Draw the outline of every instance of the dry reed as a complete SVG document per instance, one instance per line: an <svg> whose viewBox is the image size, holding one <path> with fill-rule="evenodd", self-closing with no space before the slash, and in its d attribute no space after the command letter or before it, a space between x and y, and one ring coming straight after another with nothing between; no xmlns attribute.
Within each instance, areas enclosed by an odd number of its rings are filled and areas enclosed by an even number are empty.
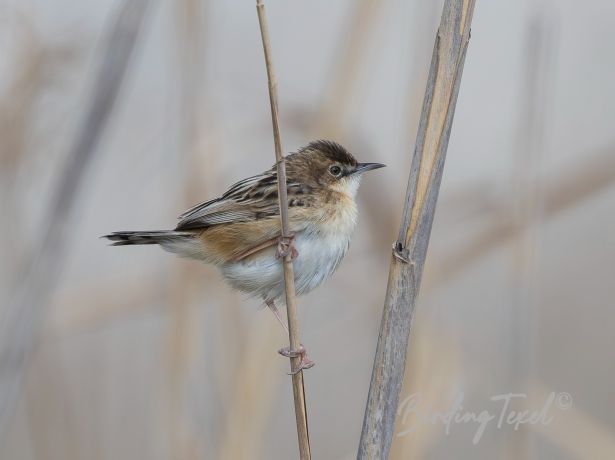
<svg viewBox="0 0 615 460"><path fill-rule="evenodd" d="M395 422L405 366L407 348L412 319L418 295L444 163L470 32L470 27L475 1L447 0L444 5L440 26L436 37L433 55L408 184L403 215L398 238L394 245L386 296L364 420L357 459L379 459L388 458Z"/></svg>
<svg viewBox="0 0 615 460"><path fill-rule="evenodd" d="M288 210L285 163L281 143L277 94L277 84L273 67L269 35L263 1L257 0L257 10L263 46L268 82L272 120L278 183L278 192L281 227L281 240L292 243L288 217ZM295 373L292 369L299 368L301 357L290 357L294 400L300 458L304 460L311 458L308 429L307 411L302 370ZM290 350L297 350L301 345L299 335L292 255L292 251L288 250L282 261L284 275Z"/></svg>

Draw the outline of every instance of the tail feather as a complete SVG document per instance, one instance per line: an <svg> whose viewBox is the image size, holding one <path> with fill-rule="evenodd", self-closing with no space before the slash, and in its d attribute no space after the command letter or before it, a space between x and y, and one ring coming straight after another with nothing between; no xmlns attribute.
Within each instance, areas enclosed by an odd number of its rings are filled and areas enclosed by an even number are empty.
<svg viewBox="0 0 615 460"><path fill-rule="evenodd" d="M170 230L162 231L128 231L114 232L102 237L113 241L112 246L131 245L160 244L175 242L185 239L190 239L194 237L193 233Z"/></svg>

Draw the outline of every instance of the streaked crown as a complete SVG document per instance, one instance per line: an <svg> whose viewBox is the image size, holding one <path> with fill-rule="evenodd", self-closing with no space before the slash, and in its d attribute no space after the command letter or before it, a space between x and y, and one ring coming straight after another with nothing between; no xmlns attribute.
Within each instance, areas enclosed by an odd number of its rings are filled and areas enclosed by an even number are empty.
<svg viewBox="0 0 615 460"><path fill-rule="evenodd" d="M351 153L338 143L327 140L316 140L286 158L287 166L287 173L289 182L293 181L306 183L315 186L326 187L339 185L341 181L346 182L352 177L357 178L366 171L383 167L384 165L377 163L359 163Z"/></svg>

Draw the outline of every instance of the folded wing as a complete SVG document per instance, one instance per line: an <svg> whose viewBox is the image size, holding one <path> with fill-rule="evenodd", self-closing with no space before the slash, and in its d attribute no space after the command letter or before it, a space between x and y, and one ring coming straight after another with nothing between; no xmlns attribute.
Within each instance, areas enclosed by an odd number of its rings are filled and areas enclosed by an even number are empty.
<svg viewBox="0 0 615 460"><path fill-rule="evenodd" d="M262 174L245 179L235 184L221 197L197 205L182 214L175 230L180 231L191 231L198 233L203 245L206 258L218 263L242 260L276 245L280 232L279 209L277 186L277 175L273 169ZM290 213L292 231L297 232L303 229L302 219L293 219L294 209Z"/></svg>

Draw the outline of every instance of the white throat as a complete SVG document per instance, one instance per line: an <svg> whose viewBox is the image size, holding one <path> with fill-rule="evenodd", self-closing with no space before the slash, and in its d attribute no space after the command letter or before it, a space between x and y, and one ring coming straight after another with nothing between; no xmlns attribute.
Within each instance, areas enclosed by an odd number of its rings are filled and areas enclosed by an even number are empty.
<svg viewBox="0 0 615 460"><path fill-rule="evenodd" d="M353 174L346 177L341 181L343 185L342 186L344 192L354 199L355 198L361 182L362 174Z"/></svg>

